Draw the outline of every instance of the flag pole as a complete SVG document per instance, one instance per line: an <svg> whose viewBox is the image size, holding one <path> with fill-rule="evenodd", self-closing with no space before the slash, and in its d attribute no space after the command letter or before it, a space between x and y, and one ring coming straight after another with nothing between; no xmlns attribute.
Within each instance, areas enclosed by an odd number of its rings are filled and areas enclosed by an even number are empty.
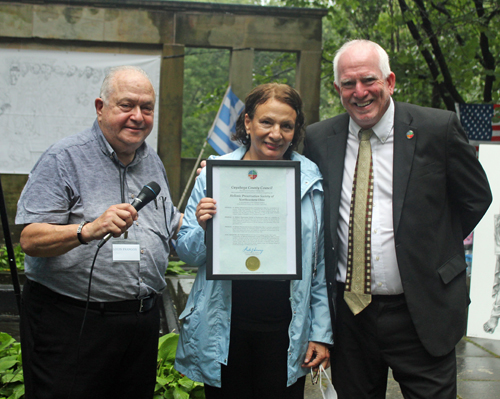
<svg viewBox="0 0 500 399"><path fill-rule="evenodd" d="M187 192L190 186L201 159L207 144L207 141L205 140L197 159L191 173L187 184L186 185L180 200L177 206L179 210L183 204L185 199L187 195Z"/></svg>

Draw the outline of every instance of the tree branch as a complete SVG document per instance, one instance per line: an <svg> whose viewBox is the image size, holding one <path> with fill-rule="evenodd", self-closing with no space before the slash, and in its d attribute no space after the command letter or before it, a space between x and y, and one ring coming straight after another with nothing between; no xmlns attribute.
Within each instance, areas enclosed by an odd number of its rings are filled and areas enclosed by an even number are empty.
<svg viewBox="0 0 500 399"><path fill-rule="evenodd" d="M480 36L480 46L482 57L482 63L486 71L485 81L483 91L483 101L487 103L492 102L492 97L493 85L495 80L495 76L494 74L496 66L494 57L490 50L489 40L484 31L481 31ZM485 17L485 12L482 0L473 0L476 7L476 12L482 25L486 28L490 21Z"/></svg>
<svg viewBox="0 0 500 399"><path fill-rule="evenodd" d="M456 31L456 27L453 25L452 20L452 16L450 13L442 3L437 4L433 1L431 1L431 7L440 13L443 14L447 17L447 21L452 28L455 32L454 34L455 38L460 46L464 46L465 45L465 41L461 35L457 32Z"/></svg>
<svg viewBox="0 0 500 399"><path fill-rule="evenodd" d="M431 53L425 48L422 36L420 34L416 25L408 15L410 11L408 6L405 0L398 0L402 14L405 20L409 30L412 36L417 43L421 53L427 64L433 79L433 83L439 92L442 99L447 109L451 110L455 110L455 102L444 84L439 82L438 79L440 73L439 69L434 60Z"/></svg>
<svg viewBox="0 0 500 399"><path fill-rule="evenodd" d="M446 88L453 98L455 102L464 103L462 96L458 92L454 83L446 61L441 49L436 35L433 30L432 23L430 20L423 0L414 0L419 10L420 16L422 20L422 26L432 46L434 56L436 59L442 74Z"/></svg>

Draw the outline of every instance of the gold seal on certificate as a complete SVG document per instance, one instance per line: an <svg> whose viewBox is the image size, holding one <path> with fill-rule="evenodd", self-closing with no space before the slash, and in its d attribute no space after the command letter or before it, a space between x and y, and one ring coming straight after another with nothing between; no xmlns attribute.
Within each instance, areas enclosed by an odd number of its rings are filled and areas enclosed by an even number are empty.
<svg viewBox="0 0 500 399"><path fill-rule="evenodd" d="M253 271L257 271L260 267L260 261L257 257L253 256L251 256L246 260L245 264L248 270Z"/></svg>

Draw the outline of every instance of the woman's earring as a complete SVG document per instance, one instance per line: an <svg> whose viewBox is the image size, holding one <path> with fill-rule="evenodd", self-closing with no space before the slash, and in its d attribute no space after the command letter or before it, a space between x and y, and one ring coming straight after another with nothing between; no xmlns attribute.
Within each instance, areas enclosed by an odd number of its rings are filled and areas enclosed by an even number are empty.
<svg viewBox="0 0 500 399"><path fill-rule="evenodd" d="M248 133L247 132L246 136L247 141L250 137Z"/></svg>

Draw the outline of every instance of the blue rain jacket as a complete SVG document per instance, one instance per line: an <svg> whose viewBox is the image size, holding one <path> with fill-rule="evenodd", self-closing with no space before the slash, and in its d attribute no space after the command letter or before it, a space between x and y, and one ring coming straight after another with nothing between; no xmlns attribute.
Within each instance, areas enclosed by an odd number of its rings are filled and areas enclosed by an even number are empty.
<svg viewBox="0 0 500 399"><path fill-rule="evenodd" d="M230 280L206 280L206 256L205 233L198 223L195 215L197 203L206 196L206 169L204 168L197 180L186 208L182 226L178 235L176 250L180 258L191 266L198 266L198 272L184 311L179 318L183 321L176 356L175 368L193 380L217 387L221 387L221 364L226 365L228 357L231 319L231 289L232 285ZM324 254L323 211L323 198L322 177L316 165L298 153L293 153L291 159L301 163L302 280L292 280L290 285L292 318L289 328L288 371L287 387L294 384L299 378L308 373L310 369L301 367L310 341L333 344L333 340L326 286ZM246 151L243 146L231 153L224 155L219 159L238 160L242 159Z"/></svg>

